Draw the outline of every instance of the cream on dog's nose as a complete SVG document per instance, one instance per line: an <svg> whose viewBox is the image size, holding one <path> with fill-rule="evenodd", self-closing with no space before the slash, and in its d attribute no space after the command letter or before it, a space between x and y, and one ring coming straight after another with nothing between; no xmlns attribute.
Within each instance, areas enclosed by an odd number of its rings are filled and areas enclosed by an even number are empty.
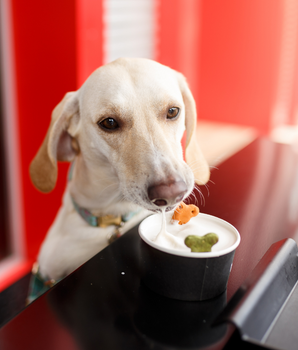
<svg viewBox="0 0 298 350"><path fill-rule="evenodd" d="M148 196L152 203L160 207L162 206L173 205L182 201L184 195L187 191L186 183L182 180L177 181L171 180L170 182L164 183L155 184L151 185L148 189Z"/></svg>

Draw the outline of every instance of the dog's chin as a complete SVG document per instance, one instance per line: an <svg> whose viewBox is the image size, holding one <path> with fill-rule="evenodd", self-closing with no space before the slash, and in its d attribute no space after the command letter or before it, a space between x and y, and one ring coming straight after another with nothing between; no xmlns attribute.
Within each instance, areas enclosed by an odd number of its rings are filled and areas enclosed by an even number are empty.
<svg viewBox="0 0 298 350"><path fill-rule="evenodd" d="M153 203L147 198L136 196L130 196L130 199L127 195L127 200L144 209L150 211L154 213L160 213L164 210L167 212L174 210L178 205L180 202L184 200L187 196L183 196L185 197L180 201L176 203L168 205L162 206L157 206L157 205Z"/></svg>
<svg viewBox="0 0 298 350"><path fill-rule="evenodd" d="M161 213L164 208L166 212L168 212L175 209L176 207L179 203L175 204L176 205L162 206L158 206L148 201L145 201L141 199L134 198L131 202L146 210L150 211L154 213Z"/></svg>
<svg viewBox="0 0 298 350"><path fill-rule="evenodd" d="M160 208L155 208L149 209L151 212L156 213L161 213L164 208L164 207L158 207ZM171 211L175 209L175 206L171 206L169 207L165 207L165 213L166 212L167 212Z"/></svg>
<svg viewBox="0 0 298 350"><path fill-rule="evenodd" d="M143 208L148 210L154 213L161 213L164 209L167 212L171 211L175 209L179 203L174 204L176 205L162 206L158 206L151 203L151 202L149 203L145 202L147 203L143 203L139 205L143 207Z"/></svg>

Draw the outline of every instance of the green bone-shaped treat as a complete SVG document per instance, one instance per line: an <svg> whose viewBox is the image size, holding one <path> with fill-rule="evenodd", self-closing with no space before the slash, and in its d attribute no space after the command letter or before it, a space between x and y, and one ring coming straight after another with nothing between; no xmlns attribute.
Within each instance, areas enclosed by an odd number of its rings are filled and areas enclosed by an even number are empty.
<svg viewBox="0 0 298 350"><path fill-rule="evenodd" d="M202 236L200 236L190 235L186 237L184 242L190 249L191 247L191 252L211 252L211 247L217 243L219 239L217 234L213 233L209 233Z"/></svg>

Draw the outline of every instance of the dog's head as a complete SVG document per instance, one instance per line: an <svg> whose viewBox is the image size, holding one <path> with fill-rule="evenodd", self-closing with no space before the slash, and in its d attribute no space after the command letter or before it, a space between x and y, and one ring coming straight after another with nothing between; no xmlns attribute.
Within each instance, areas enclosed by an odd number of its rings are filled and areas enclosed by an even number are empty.
<svg viewBox="0 0 298 350"><path fill-rule="evenodd" d="M143 59L127 59L121 58L96 70L86 81L78 91L68 93L53 111L50 126L44 141L30 166L30 174L35 187L44 192L49 192L55 187L57 176L57 161L73 161L77 156L84 160L85 169L90 181L105 169L107 177L110 173L117 178L118 190L125 199L150 210L155 210L165 206L170 208L189 195L193 188L194 180L198 184L205 184L209 178L209 168L197 144L195 133L197 115L193 97L182 74L151 60ZM187 163L184 162L181 141L185 128L187 132L185 158ZM94 194L97 190L95 183L100 187L100 177L94 183Z"/></svg>

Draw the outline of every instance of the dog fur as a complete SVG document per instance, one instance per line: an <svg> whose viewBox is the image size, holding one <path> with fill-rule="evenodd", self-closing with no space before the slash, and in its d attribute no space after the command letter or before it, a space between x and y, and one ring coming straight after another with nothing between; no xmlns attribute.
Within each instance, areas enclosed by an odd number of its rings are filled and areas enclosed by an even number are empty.
<svg viewBox="0 0 298 350"><path fill-rule="evenodd" d="M159 211L160 207L148 198L148 188L153 184L166 183L170 180L182 179L187 187L184 199L192 192L195 183L204 184L209 180L209 168L197 144L195 134L197 114L194 100L183 75L154 61L146 59L121 58L94 71L78 91L67 93L53 111L50 126L42 144L30 166L30 175L33 183L41 192L50 192L55 186L58 174L57 161L74 162L73 176L67 185L63 198L63 203L42 245L38 256L39 272L46 279L58 280L70 273L106 246L108 237L114 230L113 226L103 228L90 226L74 209L71 197L82 207L88 209L95 215L104 215L108 214L121 215L141 208L145 209L123 228L123 233L143 218L150 211ZM114 130L105 130L100 123L107 118L113 118L120 126ZM167 119L167 112L171 107L180 108L178 118L174 120ZM181 141L186 127L186 149L184 162ZM167 209L174 209L173 203Z"/></svg>

